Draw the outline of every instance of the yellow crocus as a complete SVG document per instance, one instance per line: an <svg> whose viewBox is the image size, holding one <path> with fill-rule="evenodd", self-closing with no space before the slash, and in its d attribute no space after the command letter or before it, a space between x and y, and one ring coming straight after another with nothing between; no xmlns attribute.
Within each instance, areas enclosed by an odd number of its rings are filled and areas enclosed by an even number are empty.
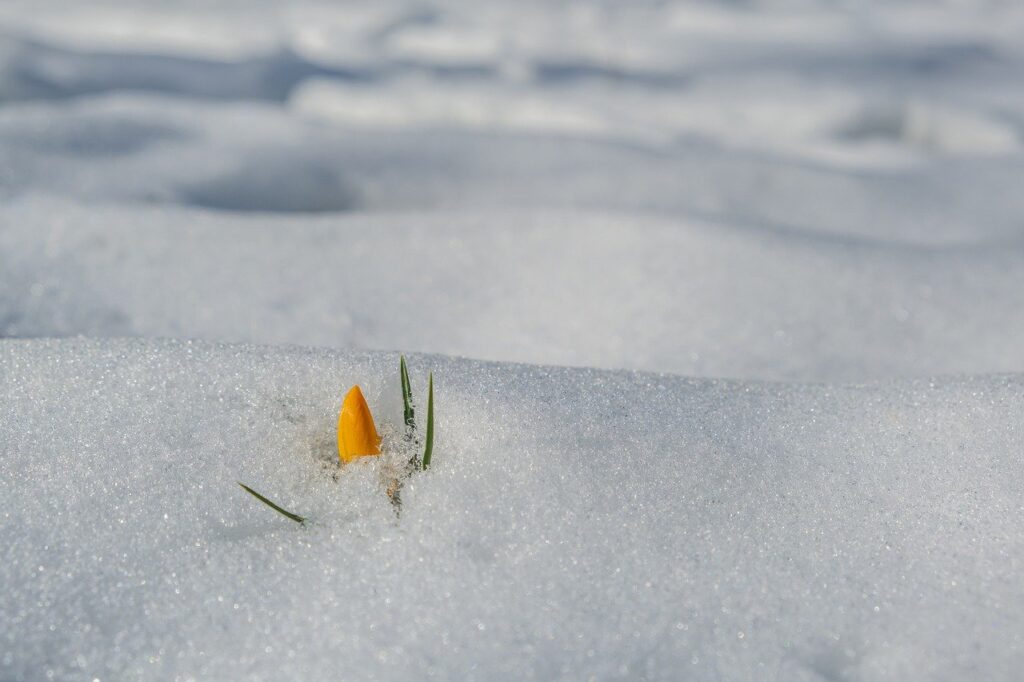
<svg viewBox="0 0 1024 682"><path fill-rule="evenodd" d="M363 456L375 456L381 454L380 446L381 440L376 429L372 415L359 386L355 384L345 397L338 419L337 437L339 458L345 464Z"/></svg>

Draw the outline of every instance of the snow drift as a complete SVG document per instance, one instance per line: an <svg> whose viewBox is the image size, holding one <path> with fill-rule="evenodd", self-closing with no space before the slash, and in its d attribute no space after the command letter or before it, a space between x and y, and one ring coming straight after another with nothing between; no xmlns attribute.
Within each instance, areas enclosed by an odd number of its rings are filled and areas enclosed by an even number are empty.
<svg viewBox="0 0 1024 682"><path fill-rule="evenodd" d="M413 357L412 372L433 366L437 376L438 434L434 468L413 478L397 518L370 463L348 466L332 479L333 427L343 388L360 381L377 415L400 414L396 356L172 341L8 341L0 346L0 477L3 610L3 677L187 679L390 678L908 679L1011 679L1021 660L1019 617L1024 601L1019 575L1024 555L1019 529L1024 500L1020 479L1022 380L1015 376L833 387L692 380L669 376ZM241 479L315 521L307 530L281 518L237 489Z"/></svg>
<svg viewBox="0 0 1024 682"><path fill-rule="evenodd" d="M1023 666L1021 453L1024 361L1024 154L1024 5L998 0L655 2L209 0L4 0L0 11L0 680L376 679L1015 680ZM399 518L382 490L378 461L337 468L334 427L343 392L360 382L383 429L401 422L396 350L410 354L414 382L436 369L438 429L433 468L408 483ZM239 480L315 521L302 529L247 496Z"/></svg>

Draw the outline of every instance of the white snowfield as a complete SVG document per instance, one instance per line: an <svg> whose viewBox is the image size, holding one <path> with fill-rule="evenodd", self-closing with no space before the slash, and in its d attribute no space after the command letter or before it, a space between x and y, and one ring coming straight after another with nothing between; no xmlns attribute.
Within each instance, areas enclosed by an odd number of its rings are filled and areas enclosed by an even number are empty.
<svg viewBox="0 0 1024 682"><path fill-rule="evenodd" d="M3 324L11 336L94 334L182 337L383 349L408 345L431 351L509 360L656 370L718 377L847 381L929 373L1014 371L1024 367L1024 250L991 245L943 249L844 244L690 218L671 219L610 213L527 211L325 215L297 220L263 214L243 218L184 210L68 206L38 201L11 203L3 213L0 250L10 258Z"/></svg>
<svg viewBox="0 0 1024 682"><path fill-rule="evenodd" d="M59 678L144 679L640 679L1012 679L1019 670L1022 559L1020 461L1024 380L1017 376L875 384L846 388L685 379L666 375L556 368L417 356L410 359L415 391L427 367L435 368L438 414L435 466L404 488L402 514L396 519L372 461L336 471L331 463L339 387L360 381L376 414L400 413L396 356L165 341L7 341L0 351L3 396L0 498L4 500L0 581L4 585L3 678L26 681L45 671ZM304 530L260 506L234 484L241 479L315 522Z"/></svg>
<svg viewBox="0 0 1024 682"><path fill-rule="evenodd" d="M0 681L109 680L1017 680L1024 664L1024 3L996 0L582 1L6 0L0 4ZM427 372L435 370L438 420L434 467L408 481L397 516L384 492L382 460L337 467L334 430L342 395L358 382L390 444L402 423L397 352L408 354L421 417ZM303 528L261 505L236 485L240 480L311 521Z"/></svg>

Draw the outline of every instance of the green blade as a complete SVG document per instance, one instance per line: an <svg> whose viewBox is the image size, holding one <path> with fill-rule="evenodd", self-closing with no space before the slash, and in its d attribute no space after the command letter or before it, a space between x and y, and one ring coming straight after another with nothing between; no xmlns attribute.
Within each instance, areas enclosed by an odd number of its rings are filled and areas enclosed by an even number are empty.
<svg viewBox="0 0 1024 682"><path fill-rule="evenodd" d="M427 469L430 466L433 446L434 430L433 383L433 375L431 371L429 378L426 437L425 449L422 462L423 469Z"/></svg>
<svg viewBox="0 0 1024 682"><path fill-rule="evenodd" d="M404 420L407 431L407 436L411 437L415 427L414 410L412 402L412 398L411 383L409 377L406 361L403 354L400 358L400 368L402 388L404 412Z"/></svg>
<svg viewBox="0 0 1024 682"><path fill-rule="evenodd" d="M247 486L239 482L239 485L247 492L263 503L279 513L292 520L301 524L305 522L305 518L284 509Z"/></svg>

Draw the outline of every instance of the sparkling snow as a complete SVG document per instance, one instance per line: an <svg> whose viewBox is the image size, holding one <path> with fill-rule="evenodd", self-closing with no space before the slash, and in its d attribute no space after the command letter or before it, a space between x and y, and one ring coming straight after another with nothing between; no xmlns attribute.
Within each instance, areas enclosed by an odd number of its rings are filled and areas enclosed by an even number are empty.
<svg viewBox="0 0 1024 682"><path fill-rule="evenodd" d="M653 2L198 0L4 0L0 15L0 680L326 679L1015 680L1024 665L1024 378L1024 5L996 0ZM344 391L359 382L385 433L399 426L398 350L407 354L417 395L435 370L438 425L434 468L407 483L398 517L382 490L382 461L336 468L333 427ZM237 488L240 480L313 521L305 529L276 515Z"/></svg>

